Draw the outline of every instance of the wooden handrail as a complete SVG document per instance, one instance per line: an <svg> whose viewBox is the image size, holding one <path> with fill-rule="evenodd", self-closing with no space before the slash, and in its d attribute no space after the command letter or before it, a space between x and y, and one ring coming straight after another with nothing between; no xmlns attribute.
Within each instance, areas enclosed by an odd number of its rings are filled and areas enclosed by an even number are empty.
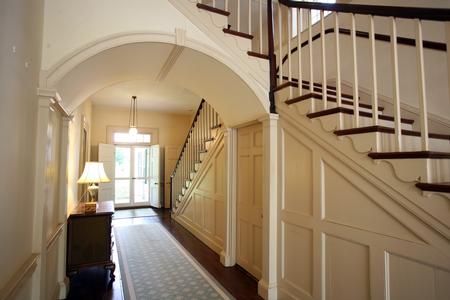
<svg viewBox="0 0 450 300"><path fill-rule="evenodd" d="M202 99L196 112L196 114L193 120L188 133L187 135L181 151L176 163L173 171L171 177L173 177L175 173L181 159L186 146L190 135L200 113L204 103L205 103L205 99Z"/></svg>
<svg viewBox="0 0 450 300"><path fill-rule="evenodd" d="M327 3L286 0L279 0L280 3L289 7L311 9L347 13L361 14L368 15L390 17L427 20L440 21L450 21L450 9L442 8L411 7L391 6L368 5L358 4L345 4L339 3L333 4Z"/></svg>
<svg viewBox="0 0 450 300"><path fill-rule="evenodd" d="M0 300L4 300L8 299L16 293L20 287L24 284L26 279L30 277L33 273L37 266L37 261L40 255L34 252L20 267L7 283L1 288L0 293Z"/></svg>
<svg viewBox="0 0 450 300"><path fill-rule="evenodd" d="M46 247L48 253L49 250L58 238L60 235L62 231L65 224L66 223L59 223L56 227L54 231L51 235L49 239L48 238L47 243Z"/></svg>

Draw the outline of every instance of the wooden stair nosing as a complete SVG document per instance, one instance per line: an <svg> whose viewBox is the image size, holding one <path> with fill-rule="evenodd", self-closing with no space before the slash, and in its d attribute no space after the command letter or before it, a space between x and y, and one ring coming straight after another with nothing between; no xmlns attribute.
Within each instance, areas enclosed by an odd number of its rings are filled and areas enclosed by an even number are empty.
<svg viewBox="0 0 450 300"><path fill-rule="evenodd" d="M230 12L220 9L207 5L201 3L197 3L197 8L207 10L207 11L223 15L225 16L229 16L230 14Z"/></svg>
<svg viewBox="0 0 450 300"><path fill-rule="evenodd" d="M378 132L394 134L395 130L394 128L378 125L369 126L333 131L335 132L333 133L339 136L365 133ZM428 136L429 138L445 140L450 140L450 135L442 134L429 133ZM415 136L420 137L422 132L417 131L402 129L402 135Z"/></svg>
<svg viewBox="0 0 450 300"><path fill-rule="evenodd" d="M336 107L334 108L333 108L316 112L307 114L308 118L315 118L333 114L338 113L342 113L349 114L353 115L354 113L353 109L349 108L341 107ZM390 121L394 121L394 117L385 115L378 115L378 118L384 120ZM401 122L405 124L413 124L414 122L415 121L411 119L401 118ZM372 113L364 112L360 111L358 115L365 117L372 117Z"/></svg>
<svg viewBox="0 0 450 300"><path fill-rule="evenodd" d="M323 98L321 94L313 93L309 93L298 97L287 100L285 103L289 105L292 104L302 101L306 100L312 97L313 98L320 100ZM337 98L329 95L327 95L327 101L336 103L337 102ZM352 105L353 107L354 103L354 102L350 100L343 99L341 100L343 104ZM372 109L372 105L361 103L359 103L359 107L370 109ZM379 112L384 110L383 106L378 108Z"/></svg>
<svg viewBox="0 0 450 300"><path fill-rule="evenodd" d="M415 159L419 158L434 159L450 159L450 153L446 152L428 151L406 151L402 152L372 152L367 155L373 159Z"/></svg>
<svg viewBox="0 0 450 300"><path fill-rule="evenodd" d="M247 51L247 53L250 57L251 56L259 58L268 60L269 58L270 57L266 54L264 54L256 52L251 51Z"/></svg>
<svg viewBox="0 0 450 300"><path fill-rule="evenodd" d="M251 39L253 39L253 35L252 35L245 33L241 32L228 28L224 28L223 31L225 33L237 36L244 38Z"/></svg>
<svg viewBox="0 0 450 300"><path fill-rule="evenodd" d="M223 125L221 124L217 124L219 125L211 126L213 127L209 128L213 130L219 128Z"/></svg>
<svg viewBox="0 0 450 300"><path fill-rule="evenodd" d="M446 193L450 193L450 182L432 183L425 183L419 182L415 184L415 186L422 190L426 191L441 192Z"/></svg>

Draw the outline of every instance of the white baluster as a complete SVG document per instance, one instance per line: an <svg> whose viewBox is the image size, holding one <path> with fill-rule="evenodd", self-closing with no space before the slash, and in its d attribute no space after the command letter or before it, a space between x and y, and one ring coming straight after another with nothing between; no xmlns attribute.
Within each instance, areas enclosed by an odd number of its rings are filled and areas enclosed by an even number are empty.
<svg viewBox="0 0 450 300"><path fill-rule="evenodd" d="M448 87L448 93L449 99L448 99L450 102L450 21L447 21L446 23L445 21L446 40L446 46L447 52L446 50L447 56L447 69ZM448 111L447 113L449 113Z"/></svg>
<svg viewBox="0 0 450 300"><path fill-rule="evenodd" d="M371 15L369 15L369 28L370 50L370 54L372 70L372 123L374 126L378 126L378 107L377 76L376 53L375 29L374 24L374 17ZM379 151L379 144L377 141L376 145L376 149L372 149L375 151Z"/></svg>
<svg viewBox="0 0 450 300"><path fill-rule="evenodd" d="M399 82L398 59L397 40L397 36L396 19L393 17L391 17L391 56L392 74L393 96L394 112L395 134L395 141L396 151L402 151L401 124L400 97Z"/></svg>
<svg viewBox="0 0 450 300"><path fill-rule="evenodd" d="M263 50L263 21L262 4L262 0L259 0L259 34L260 38L259 43L260 41L259 50L261 51L258 51L262 54L264 53Z"/></svg>
<svg viewBox="0 0 450 300"><path fill-rule="evenodd" d="M298 62L298 79L299 87L298 92L299 90L299 96L302 96L303 92L303 88L302 69L302 48L301 35L302 13L302 9L298 9L297 12L297 42Z"/></svg>
<svg viewBox="0 0 450 300"><path fill-rule="evenodd" d="M229 1L227 0L225 0L225 11L229 11Z"/></svg>
<svg viewBox="0 0 450 300"><path fill-rule="evenodd" d="M277 2L278 14L278 19L279 39L279 84L281 85L283 82L283 63L282 58L283 60L282 43L282 7L279 2Z"/></svg>
<svg viewBox="0 0 450 300"><path fill-rule="evenodd" d="M322 92L323 110L327 109L327 81L326 60L326 43L324 15L324 11L322 10L320 11L320 15L321 45L322 75Z"/></svg>
<svg viewBox="0 0 450 300"><path fill-rule="evenodd" d="M313 58L313 50L312 29L312 16L310 8L308 11L308 33L309 63L309 92L312 93L314 92L314 87ZM311 108L310 112L315 112L315 102L314 98L311 98Z"/></svg>
<svg viewBox="0 0 450 300"><path fill-rule="evenodd" d="M213 0L213 6L215 9L216 5L216 0Z"/></svg>
<svg viewBox="0 0 450 300"><path fill-rule="evenodd" d="M422 151L429 151L428 123L427 116L427 107L426 84L425 78L424 59L423 45L422 24L419 19L415 20L416 26L416 45L417 55L418 77L419 98L420 112L421 140Z"/></svg>
<svg viewBox="0 0 450 300"><path fill-rule="evenodd" d="M248 34L252 35L252 27L251 29L252 23L252 0L248 0Z"/></svg>
<svg viewBox="0 0 450 300"><path fill-rule="evenodd" d="M237 31L240 32L240 10L241 12L240 5L240 0L237 0Z"/></svg>
<svg viewBox="0 0 450 300"><path fill-rule="evenodd" d="M353 126L355 127L359 127L359 95L358 72L357 55L356 38L356 31L355 18L355 14L351 14L351 34L352 44L353 66L353 91L354 113L354 119Z"/></svg>
<svg viewBox="0 0 450 300"><path fill-rule="evenodd" d="M335 32L336 50L336 94L337 106L340 107L342 106L341 91L341 66L340 59L341 61L340 54L340 46L339 19L339 15L336 11L334 15L335 16L334 20L335 20L334 28Z"/></svg>
<svg viewBox="0 0 450 300"><path fill-rule="evenodd" d="M291 8L288 8L287 11L287 34L288 32L287 39L287 44L288 64L288 81L292 83L292 69L291 50L291 40L292 32L291 34L292 28L292 17ZM289 99L293 99L293 87L289 85Z"/></svg>

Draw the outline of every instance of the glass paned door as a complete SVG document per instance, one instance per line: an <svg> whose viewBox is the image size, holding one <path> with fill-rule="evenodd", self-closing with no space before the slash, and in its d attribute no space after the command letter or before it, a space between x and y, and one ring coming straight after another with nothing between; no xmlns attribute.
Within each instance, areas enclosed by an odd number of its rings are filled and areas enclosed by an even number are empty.
<svg viewBox="0 0 450 300"><path fill-rule="evenodd" d="M123 206L146 205L150 204L149 200L150 196L150 147L130 146L117 146L115 153L115 203L118 207Z"/></svg>

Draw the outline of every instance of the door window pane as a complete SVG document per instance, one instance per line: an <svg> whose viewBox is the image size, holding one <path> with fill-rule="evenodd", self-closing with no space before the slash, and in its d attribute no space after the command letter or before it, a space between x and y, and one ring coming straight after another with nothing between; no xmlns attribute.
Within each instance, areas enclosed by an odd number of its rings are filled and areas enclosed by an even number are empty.
<svg viewBox="0 0 450 300"><path fill-rule="evenodd" d="M117 180L116 178L115 183L115 203L117 204L121 204L130 203L130 180Z"/></svg>
<svg viewBox="0 0 450 300"><path fill-rule="evenodd" d="M143 178L141 177L147 178L149 175L149 162L148 164L149 156L149 148L146 148L141 147L137 148L134 148L134 177Z"/></svg>
<svg viewBox="0 0 450 300"><path fill-rule="evenodd" d="M116 147L115 156L115 177L118 178L130 177L131 159L131 150L130 148L122 147Z"/></svg>
<svg viewBox="0 0 450 300"><path fill-rule="evenodd" d="M134 181L134 194L135 200L134 198L135 203L148 202L149 200L149 187L150 181L146 179L137 179L135 180Z"/></svg>

